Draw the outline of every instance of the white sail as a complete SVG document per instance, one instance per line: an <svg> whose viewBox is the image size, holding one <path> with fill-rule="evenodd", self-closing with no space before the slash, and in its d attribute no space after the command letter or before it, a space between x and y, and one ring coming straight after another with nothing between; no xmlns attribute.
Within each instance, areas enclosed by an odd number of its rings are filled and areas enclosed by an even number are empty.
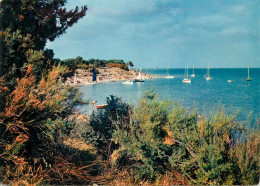
<svg viewBox="0 0 260 186"><path fill-rule="evenodd" d="M248 68L248 76L247 81L251 81L251 78L249 76L249 65Z"/></svg>
<svg viewBox="0 0 260 186"><path fill-rule="evenodd" d="M134 81L135 82L144 82L144 78L142 76L141 71L141 67L138 74L138 75Z"/></svg>
<svg viewBox="0 0 260 186"><path fill-rule="evenodd" d="M188 68L187 66L187 71L185 67L185 76L183 80L181 81L184 83L191 83L191 79L188 78L189 74L188 76Z"/></svg>
<svg viewBox="0 0 260 186"><path fill-rule="evenodd" d="M193 74L191 74L191 77L195 77L194 68L194 64L193 67Z"/></svg>
<svg viewBox="0 0 260 186"><path fill-rule="evenodd" d="M167 74L168 75L164 77L167 79L173 79L174 77L175 76L170 76L169 73L169 64L168 62Z"/></svg>
<svg viewBox="0 0 260 186"><path fill-rule="evenodd" d="M141 80L142 80L141 68L140 70L137 77L136 78L136 79Z"/></svg>
<svg viewBox="0 0 260 186"><path fill-rule="evenodd" d="M208 62L208 67L206 80L208 81L213 79L214 78L210 77L209 64Z"/></svg>

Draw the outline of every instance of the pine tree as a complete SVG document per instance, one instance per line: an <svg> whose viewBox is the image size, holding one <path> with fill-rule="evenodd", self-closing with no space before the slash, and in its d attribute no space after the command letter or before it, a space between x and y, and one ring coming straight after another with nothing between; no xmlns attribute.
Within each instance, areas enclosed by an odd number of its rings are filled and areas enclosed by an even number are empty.
<svg viewBox="0 0 260 186"><path fill-rule="evenodd" d="M2 0L0 3L0 18L1 22L0 33L0 37L2 45L1 57L2 70L0 76L8 74L14 63L18 70L16 73L17 77L21 77L21 73L19 76L19 71L28 63L26 60L26 54L29 49L36 50L44 50L47 40L52 41L63 33L80 19L86 15L87 7L83 6L80 11L78 7L73 10L67 11L64 7L67 0L57 0L53 1L45 0L34 1L28 0ZM47 54L44 60L38 63L44 63L43 66L47 66L48 56Z"/></svg>

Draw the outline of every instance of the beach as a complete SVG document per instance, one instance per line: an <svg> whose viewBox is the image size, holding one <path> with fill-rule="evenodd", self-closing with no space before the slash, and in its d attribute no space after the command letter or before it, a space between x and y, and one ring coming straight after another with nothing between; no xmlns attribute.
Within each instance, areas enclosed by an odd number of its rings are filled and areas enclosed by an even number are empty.
<svg viewBox="0 0 260 186"><path fill-rule="evenodd" d="M120 68L114 67L104 67L100 68L95 68L96 72L97 72L96 77L96 82L94 82L92 81L93 71L92 73L89 69L87 70L82 69L78 69L74 72L76 72L76 82L75 80L74 82L75 76L75 75L71 77L66 80L65 84L70 84L72 85L76 83L76 85L80 85L97 83L106 82L120 81L127 80L133 80L137 78L138 72L132 69L128 71L129 70L124 70ZM146 73L141 73L142 78L145 79L149 79L161 77L159 76Z"/></svg>

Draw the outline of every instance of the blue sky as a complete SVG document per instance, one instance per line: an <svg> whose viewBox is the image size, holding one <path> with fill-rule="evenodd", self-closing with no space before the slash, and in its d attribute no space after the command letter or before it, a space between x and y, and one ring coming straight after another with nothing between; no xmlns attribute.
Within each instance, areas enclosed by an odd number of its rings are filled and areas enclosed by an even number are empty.
<svg viewBox="0 0 260 186"><path fill-rule="evenodd" d="M87 15L72 27L67 30L67 32L52 42L48 42L46 48L54 49L55 57L62 59L71 58L81 56L85 59L95 58L104 59L122 59L126 61L132 61L136 67L168 67L168 63L171 68L182 68L186 66L198 68L206 67L209 62L211 67L221 68L232 67L260 67L260 0L68 0L67 7L72 8L76 6L87 5L88 7Z"/></svg>

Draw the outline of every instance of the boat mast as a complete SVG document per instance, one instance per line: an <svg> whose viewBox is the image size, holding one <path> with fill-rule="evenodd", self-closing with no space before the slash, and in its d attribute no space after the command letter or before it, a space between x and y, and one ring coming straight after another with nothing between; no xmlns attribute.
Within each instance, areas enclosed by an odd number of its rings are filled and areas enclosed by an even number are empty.
<svg viewBox="0 0 260 186"><path fill-rule="evenodd" d="M137 79L141 80L142 78L141 72L141 68L140 67L138 75L136 79Z"/></svg>
<svg viewBox="0 0 260 186"><path fill-rule="evenodd" d="M169 62L168 62L167 75L168 77L169 75Z"/></svg>
<svg viewBox="0 0 260 186"><path fill-rule="evenodd" d="M249 78L249 65L248 67L248 80Z"/></svg>
<svg viewBox="0 0 260 186"><path fill-rule="evenodd" d="M194 64L193 66L193 75L194 73Z"/></svg>
<svg viewBox="0 0 260 186"><path fill-rule="evenodd" d="M209 66L209 62L208 65L208 77L210 77Z"/></svg>

